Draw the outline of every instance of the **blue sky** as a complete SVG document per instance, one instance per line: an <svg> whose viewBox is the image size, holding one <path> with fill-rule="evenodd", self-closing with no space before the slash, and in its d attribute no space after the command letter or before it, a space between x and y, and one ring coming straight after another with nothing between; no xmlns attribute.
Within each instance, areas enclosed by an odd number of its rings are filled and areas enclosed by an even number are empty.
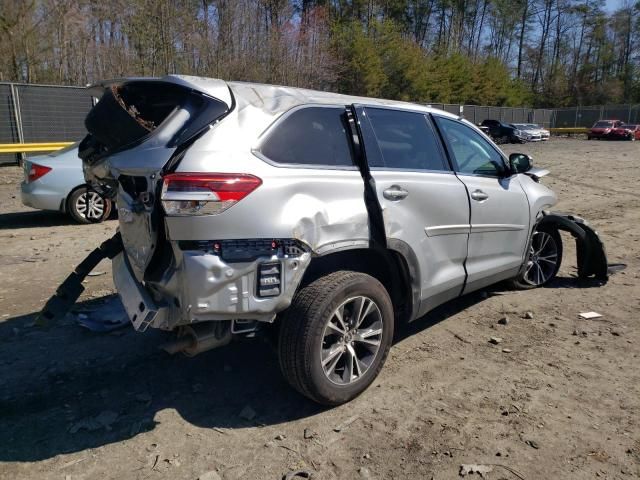
<svg viewBox="0 0 640 480"><path fill-rule="evenodd" d="M606 0L605 5L606 10L610 12L614 11L622 5L622 0Z"/></svg>

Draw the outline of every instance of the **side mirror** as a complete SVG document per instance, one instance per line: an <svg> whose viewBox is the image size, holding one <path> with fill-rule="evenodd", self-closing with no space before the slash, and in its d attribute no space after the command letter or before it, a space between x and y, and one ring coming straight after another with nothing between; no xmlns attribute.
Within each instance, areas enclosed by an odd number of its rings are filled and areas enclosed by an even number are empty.
<svg viewBox="0 0 640 480"><path fill-rule="evenodd" d="M533 159L529 155L520 153L514 153L509 156L509 163L512 173L524 173L530 170L533 166Z"/></svg>

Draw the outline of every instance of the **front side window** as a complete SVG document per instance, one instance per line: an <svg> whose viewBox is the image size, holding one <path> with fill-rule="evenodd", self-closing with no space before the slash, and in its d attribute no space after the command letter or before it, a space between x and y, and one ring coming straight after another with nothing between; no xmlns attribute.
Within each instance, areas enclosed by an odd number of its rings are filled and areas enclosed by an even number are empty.
<svg viewBox="0 0 640 480"><path fill-rule="evenodd" d="M373 130L374 135L382 155L382 164L371 164L372 167L380 167L396 169L443 171L448 169L434 132L425 115L421 113L380 108L372 108L367 107L366 112Z"/></svg>
<svg viewBox="0 0 640 480"><path fill-rule="evenodd" d="M493 176L500 177L505 170L504 162L501 155L493 148L489 142L473 129L462 123L457 121L442 117L437 117L437 122L446 140L456 164L456 171L461 173Z"/></svg>
<svg viewBox="0 0 640 480"><path fill-rule="evenodd" d="M275 162L285 164L331 166L354 166L344 107L305 107L292 112L276 125L262 144L259 150L262 155Z"/></svg>

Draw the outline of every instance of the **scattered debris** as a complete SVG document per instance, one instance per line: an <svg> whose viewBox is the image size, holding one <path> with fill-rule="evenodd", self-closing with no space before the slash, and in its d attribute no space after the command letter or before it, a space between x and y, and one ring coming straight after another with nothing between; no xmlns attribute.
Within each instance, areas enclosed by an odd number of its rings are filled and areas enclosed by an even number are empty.
<svg viewBox="0 0 640 480"><path fill-rule="evenodd" d="M311 478L311 473L305 470L299 470L297 471L293 471L283 475L282 480L291 480L297 478L304 478L308 479Z"/></svg>
<svg viewBox="0 0 640 480"><path fill-rule="evenodd" d="M523 318L528 319L533 319L534 317L533 312L529 311L528 311L524 314Z"/></svg>
<svg viewBox="0 0 640 480"><path fill-rule="evenodd" d="M76 320L79 325L95 332L110 332L114 330L128 326L130 324L128 316L118 296L113 298L91 310L87 310L77 315Z"/></svg>
<svg viewBox="0 0 640 480"><path fill-rule="evenodd" d="M534 440L528 439L530 440L526 440L525 443L535 449L539 449L540 448L538 443Z"/></svg>
<svg viewBox="0 0 640 480"><path fill-rule="evenodd" d="M282 434L280 434L276 436L275 439L276 440L282 441L283 440L287 437L286 436Z"/></svg>
<svg viewBox="0 0 640 480"><path fill-rule="evenodd" d="M370 479L372 478L371 473L369 469L365 467L360 467L358 470L358 472L361 478Z"/></svg>
<svg viewBox="0 0 640 480"><path fill-rule="evenodd" d="M593 311L589 311L591 312L584 312L579 314L579 317L585 319L590 319L601 318L603 315Z"/></svg>
<svg viewBox="0 0 640 480"><path fill-rule="evenodd" d="M312 431L308 428L305 428L303 434L304 439L312 439L316 437L316 433Z"/></svg>
<svg viewBox="0 0 640 480"><path fill-rule="evenodd" d="M257 415L255 411L248 405L246 405L241 411L239 414L239 417L246 420L250 421L254 419Z"/></svg>
<svg viewBox="0 0 640 480"><path fill-rule="evenodd" d="M345 429L353 423L358 419L359 419L359 415L354 415L346 420L342 423L335 427L333 428L334 432L339 432Z"/></svg>
<svg viewBox="0 0 640 480"><path fill-rule="evenodd" d="M501 325L507 325L509 323L509 319L506 315L499 319L497 323Z"/></svg>
<svg viewBox="0 0 640 480"><path fill-rule="evenodd" d="M464 343L471 344L471 342L458 334L450 330L446 330L450 333L457 339L463 342Z"/></svg>
<svg viewBox="0 0 640 480"><path fill-rule="evenodd" d="M86 275L90 277L100 276L105 274L108 272L102 271L93 271L89 273Z"/></svg>
<svg viewBox="0 0 640 480"><path fill-rule="evenodd" d="M461 464L459 474L461 476L465 476L469 474L477 473L480 477L485 478L485 474L487 474L493 471L493 467L491 465L473 464Z"/></svg>
<svg viewBox="0 0 640 480"><path fill-rule="evenodd" d="M112 411L103 411L95 417L90 417L82 419L72 425L69 430L70 433L75 434L81 430L85 430L92 432L103 428L109 431L111 430L111 425L118 419L118 414Z"/></svg>
<svg viewBox="0 0 640 480"><path fill-rule="evenodd" d="M212 470L199 475L197 480L221 480L220 476L216 471Z"/></svg>
<svg viewBox="0 0 640 480"><path fill-rule="evenodd" d="M502 342L502 338L498 337L490 337L489 342L490 343L496 345L501 343Z"/></svg>

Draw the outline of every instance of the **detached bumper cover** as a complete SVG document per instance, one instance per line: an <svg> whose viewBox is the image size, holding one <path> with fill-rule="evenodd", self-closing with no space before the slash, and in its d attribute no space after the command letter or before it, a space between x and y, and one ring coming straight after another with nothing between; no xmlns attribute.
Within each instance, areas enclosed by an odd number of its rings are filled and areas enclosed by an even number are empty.
<svg viewBox="0 0 640 480"><path fill-rule="evenodd" d="M569 214L557 212L545 212L544 217L538 222L538 226L551 224L555 226L560 230L570 232L575 239L577 251L577 261L578 275L580 279L592 278L607 282L609 274L609 266L607 260L605 247L599 236L597 231L590 226L584 218Z"/></svg>

